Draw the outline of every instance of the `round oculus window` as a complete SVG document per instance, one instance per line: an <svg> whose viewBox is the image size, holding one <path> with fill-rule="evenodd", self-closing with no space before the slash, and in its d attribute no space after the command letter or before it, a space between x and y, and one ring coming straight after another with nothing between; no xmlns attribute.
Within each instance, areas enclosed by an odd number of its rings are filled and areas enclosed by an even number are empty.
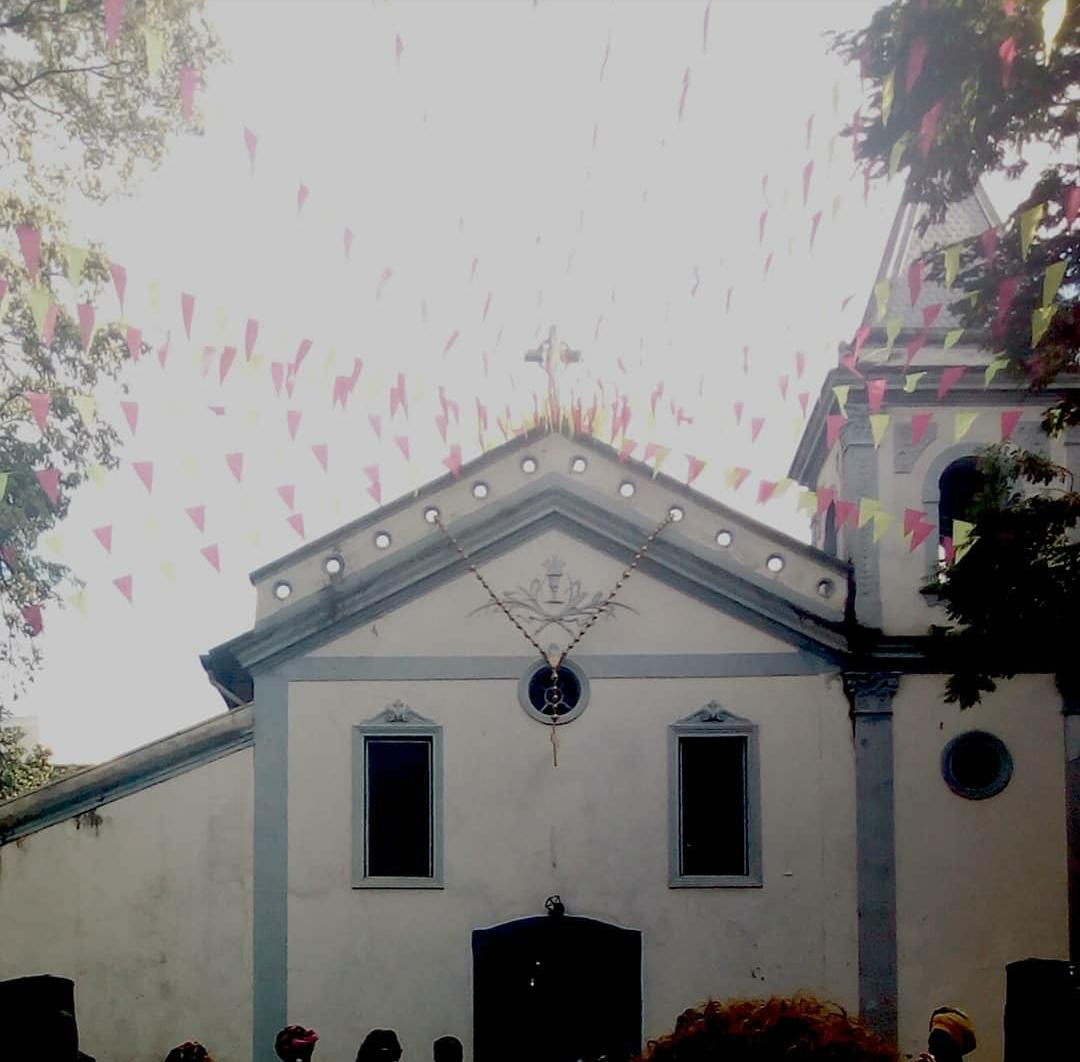
<svg viewBox="0 0 1080 1062"><path fill-rule="evenodd" d="M579 667L565 661L556 670L554 676L549 665L538 663L532 666L522 677L519 684L519 701L527 713L535 719L549 725L566 723L578 717L584 710L588 702L589 690L588 680Z"/></svg>
<svg viewBox="0 0 1080 1062"><path fill-rule="evenodd" d="M971 731L952 738L943 751L941 764L944 781L954 793L965 798L977 800L995 796L1007 786L1011 778L1013 767L1011 755L1002 740L986 731Z"/></svg>

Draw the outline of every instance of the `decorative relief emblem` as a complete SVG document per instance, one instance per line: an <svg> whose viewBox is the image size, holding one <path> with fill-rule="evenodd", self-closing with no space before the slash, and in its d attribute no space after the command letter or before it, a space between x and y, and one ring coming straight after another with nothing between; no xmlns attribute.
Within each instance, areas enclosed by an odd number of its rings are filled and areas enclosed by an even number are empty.
<svg viewBox="0 0 1080 1062"><path fill-rule="evenodd" d="M613 617L617 610L636 611L629 606L616 602L604 603L606 595L602 591L590 592L583 588L581 581L567 573L565 560L556 556L552 556L543 562L544 577L533 579L527 587L519 585L516 589L504 591L500 596L513 617L538 634L553 625L571 636L598 614ZM498 608L494 602L489 602L471 611L469 616Z"/></svg>

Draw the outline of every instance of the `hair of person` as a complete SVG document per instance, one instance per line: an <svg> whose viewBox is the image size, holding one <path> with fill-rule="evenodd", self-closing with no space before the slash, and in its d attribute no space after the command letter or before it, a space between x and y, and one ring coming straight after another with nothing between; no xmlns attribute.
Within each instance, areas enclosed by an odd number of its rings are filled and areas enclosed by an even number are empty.
<svg viewBox="0 0 1080 1062"><path fill-rule="evenodd" d="M387 1029L373 1029L367 1035L359 1047L356 1057L356 1062L398 1062L402 1054L402 1048L395 1031Z"/></svg>
<svg viewBox="0 0 1080 1062"><path fill-rule="evenodd" d="M188 1041L173 1048L166 1057L165 1062L214 1062L207 1050L201 1043Z"/></svg>
<svg viewBox="0 0 1080 1062"><path fill-rule="evenodd" d="M850 1017L842 1007L804 995L793 997L719 1002L712 999L679 1015L672 1033L650 1042L641 1058L645 1062L813 1062L826 1058L831 1062L899 1062L896 1049L861 1021Z"/></svg>
<svg viewBox="0 0 1080 1062"><path fill-rule="evenodd" d="M463 1045L457 1037L450 1035L446 1035L436 1039L433 1044L433 1054L434 1062L463 1062Z"/></svg>

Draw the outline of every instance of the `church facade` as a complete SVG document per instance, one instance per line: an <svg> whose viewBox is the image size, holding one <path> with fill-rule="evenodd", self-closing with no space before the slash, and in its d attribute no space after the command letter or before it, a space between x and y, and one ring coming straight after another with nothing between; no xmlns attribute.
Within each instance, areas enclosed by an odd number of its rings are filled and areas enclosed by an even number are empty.
<svg viewBox="0 0 1080 1062"><path fill-rule="evenodd" d="M274 1032L291 1021L316 1027L322 1039L316 1057L347 1057L371 1027L395 1028L410 1059L426 1056L435 1037L453 1033L480 1062L498 1055L561 1059L625 1055L672 1028L679 1012L706 999L810 992L861 1013L909 1053L923 1049L929 1010L946 1001L971 1013L981 1040L974 1062L1000 1057L1005 963L1069 956L1069 831L1076 828L1077 701L1067 682L1048 674L1019 675L967 713L943 702L944 668L926 650L926 628L945 619L917 590L937 560L938 531L917 551L819 503L811 546L791 539L595 441L552 433L525 436L252 574L258 605L252 629L207 654L205 668L231 706L222 716L0 806L0 978L47 972L74 978L84 1050L120 1062L157 1058L182 1039L201 1038L221 1062L271 1058ZM1023 407L1018 432L1033 430L1041 408L998 379L982 387L985 358L962 345L949 352L971 378L938 397L946 361L933 362L911 391L887 350L874 353L895 419L890 439L875 446L865 393L852 386L840 439L826 442L839 374L827 378L790 473L826 499L875 498L891 513L917 507L936 523L947 471L992 440L1001 409ZM902 275L920 237L902 214L882 274ZM981 413L959 446L942 426L966 409ZM1060 442L1051 455L1080 470L1080 447ZM578 638L552 681L550 654ZM913 442L911 418L923 411L935 422Z"/></svg>

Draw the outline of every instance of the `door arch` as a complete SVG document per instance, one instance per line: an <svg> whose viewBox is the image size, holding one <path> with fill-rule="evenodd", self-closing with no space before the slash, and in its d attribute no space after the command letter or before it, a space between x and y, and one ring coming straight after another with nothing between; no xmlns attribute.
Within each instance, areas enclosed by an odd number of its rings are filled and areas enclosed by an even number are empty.
<svg viewBox="0 0 1080 1062"><path fill-rule="evenodd" d="M642 1005L642 933L592 919L561 914L520 919L473 932L474 988L474 1062L504 1062L509 1057L521 1062L571 1062L605 1059L609 1062L623 1062L640 1052Z"/></svg>

